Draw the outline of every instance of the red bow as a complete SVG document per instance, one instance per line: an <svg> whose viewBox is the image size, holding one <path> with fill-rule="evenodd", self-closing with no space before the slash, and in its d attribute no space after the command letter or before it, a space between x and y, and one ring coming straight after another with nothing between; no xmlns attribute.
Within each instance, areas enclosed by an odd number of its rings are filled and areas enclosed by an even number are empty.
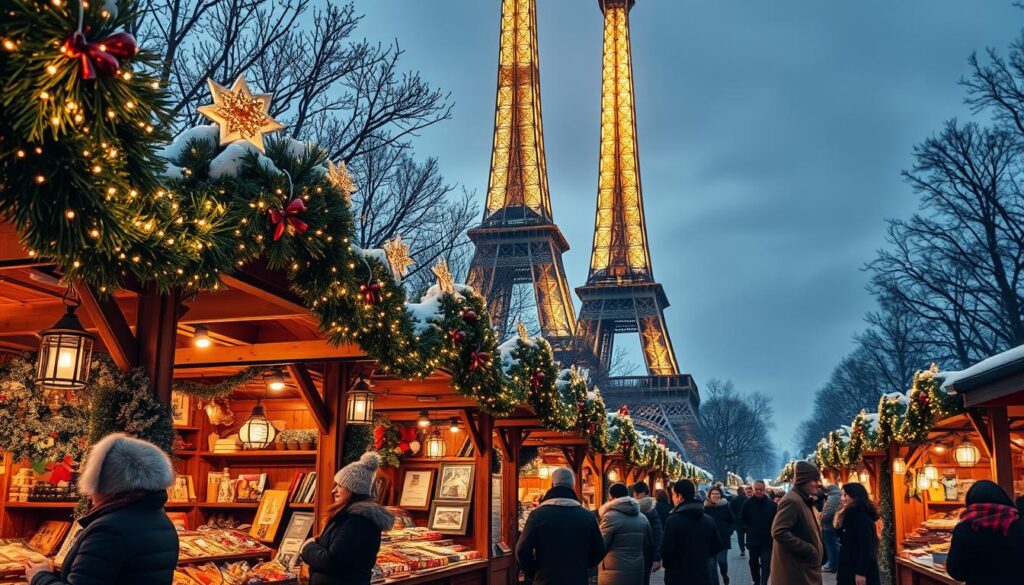
<svg viewBox="0 0 1024 585"><path fill-rule="evenodd" d="M475 351L470 353L470 362L469 367L470 371L474 371L483 366L487 366L490 362L490 356L489 352L481 351Z"/></svg>
<svg viewBox="0 0 1024 585"><path fill-rule="evenodd" d="M538 390L545 380L547 375L542 371L538 370L532 375L531 380L531 385L534 390Z"/></svg>
<svg viewBox="0 0 1024 585"><path fill-rule="evenodd" d="M306 211L306 205L302 199L297 198L290 201L283 212L272 208L270 215L271 222L275 225L273 240L277 242L284 234L287 227L290 227L300 234L304 234L309 227L305 222L298 218L299 214Z"/></svg>
<svg viewBox="0 0 1024 585"><path fill-rule="evenodd" d="M119 67L118 58L129 58L135 55L138 49L135 39L131 34L124 32L114 33L105 39L95 42L88 42L82 32L76 32L65 41L61 51L70 59L79 59L83 79L95 79L98 75L104 77L111 77L117 74Z"/></svg>
<svg viewBox="0 0 1024 585"><path fill-rule="evenodd" d="M368 285L361 285L360 289L363 295L364 301L366 304L371 306L379 304L382 300L381 286L379 282L375 282Z"/></svg>

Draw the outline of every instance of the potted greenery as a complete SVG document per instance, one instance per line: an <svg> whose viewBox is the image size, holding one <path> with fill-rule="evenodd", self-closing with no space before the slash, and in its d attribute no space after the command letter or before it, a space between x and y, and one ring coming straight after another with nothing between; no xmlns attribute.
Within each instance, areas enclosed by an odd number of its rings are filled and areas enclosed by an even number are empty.
<svg viewBox="0 0 1024 585"><path fill-rule="evenodd" d="M300 449L300 437L303 430L292 429L285 430L280 433L280 440L285 450L296 450Z"/></svg>
<svg viewBox="0 0 1024 585"><path fill-rule="evenodd" d="M316 449L316 444L319 438L319 432L315 429L299 429L297 432L297 437L301 450L305 450L307 451Z"/></svg>

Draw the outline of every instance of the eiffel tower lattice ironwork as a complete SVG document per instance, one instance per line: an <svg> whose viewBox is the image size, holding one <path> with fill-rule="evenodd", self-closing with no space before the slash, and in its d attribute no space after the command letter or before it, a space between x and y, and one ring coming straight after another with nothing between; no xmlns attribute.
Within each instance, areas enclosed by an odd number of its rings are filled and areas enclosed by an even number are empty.
<svg viewBox="0 0 1024 585"><path fill-rule="evenodd" d="M604 16L601 121L597 209L591 263L586 285L575 289L582 302L577 332L602 369L607 370L611 364L615 334L620 333L639 333L648 376L612 379L602 389L609 407L623 403L628 405L637 424L666 438L675 448L684 451L690 434L685 427L693 421L699 404L698 390L690 375L681 374L664 316L669 303L662 286L654 279L647 237L640 174L630 41L629 14L636 0L597 0Z"/></svg>
<svg viewBox="0 0 1024 585"><path fill-rule="evenodd" d="M502 0L497 93L492 154L485 211L482 223L468 233L477 248L470 267L469 282L487 301L493 322L500 332L507 329L513 289L516 284L532 284L542 334L557 348L570 340L576 329L575 314L561 256L570 247L553 220L548 185L542 127L536 17L536 0Z"/></svg>

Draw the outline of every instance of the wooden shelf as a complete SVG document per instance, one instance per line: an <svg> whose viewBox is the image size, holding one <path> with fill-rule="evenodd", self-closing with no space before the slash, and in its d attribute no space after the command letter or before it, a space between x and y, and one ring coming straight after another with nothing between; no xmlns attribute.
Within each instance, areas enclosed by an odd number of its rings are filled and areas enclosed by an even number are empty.
<svg viewBox="0 0 1024 585"><path fill-rule="evenodd" d="M260 503L238 502L223 502L215 503L203 502L198 504L199 509L257 509Z"/></svg>
<svg viewBox="0 0 1024 585"><path fill-rule="evenodd" d="M197 426L173 426L174 430L179 431L198 431L201 429Z"/></svg>
<svg viewBox="0 0 1024 585"><path fill-rule="evenodd" d="M230 453L200 452L200 456L207 459L221 459L283 461L307 461L311 462L315 461L317 455L317 451L280 450L244 450Z"/></svg>
<svg viewBox="0 0 1024 585"><path fill-rule="evenodd" d="M194 450L181 450L173 452L176 457L192 457L198 454L198 451Z"/></svg>
<svg viewBox="0 0 1024 585"><path fill-rule="evenodd" d="M61 508L68 509L74 509L78 504L78 502L30 502L10 501L5 503L5 508L46 508L57 509Z"/></svg>
<svg viewBox="0 0 1024 585"><path fill-rule="evenodd" d="M953 501L929 501L926 503L930 506L957 506L962 507L967 506L965 502L961 500L955 500Z"/></svg>
<svg viewBox="0 0 1024 585"><path fill-rule="evenodd" d="M289 503L287 508L298 509L314 509L315 504L311 503Z"/></svg>
<svg viewBox="0 0 1024 585"><path fill-rule="evenodd" d="M195 502L167 502L164 507L167 509L184 509L191 508L195 506Z"/></svg>

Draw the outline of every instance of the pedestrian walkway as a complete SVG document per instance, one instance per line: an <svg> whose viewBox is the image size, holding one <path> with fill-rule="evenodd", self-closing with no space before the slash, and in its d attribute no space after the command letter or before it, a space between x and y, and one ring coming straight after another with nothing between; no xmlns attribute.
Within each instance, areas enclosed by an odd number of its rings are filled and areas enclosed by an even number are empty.
<svg viewBox="0 0 1024 585"><path fill-rule="evenodd" d="M733 547L729 552L729 567L730 585L752 585L748 562L748 557L740 557L738 549L734 538L733 543ZM664 585L664 571L660 571L652 575L651 585ZM823 576L823 585L836 585L835 574L825 573Z"/></svg>

